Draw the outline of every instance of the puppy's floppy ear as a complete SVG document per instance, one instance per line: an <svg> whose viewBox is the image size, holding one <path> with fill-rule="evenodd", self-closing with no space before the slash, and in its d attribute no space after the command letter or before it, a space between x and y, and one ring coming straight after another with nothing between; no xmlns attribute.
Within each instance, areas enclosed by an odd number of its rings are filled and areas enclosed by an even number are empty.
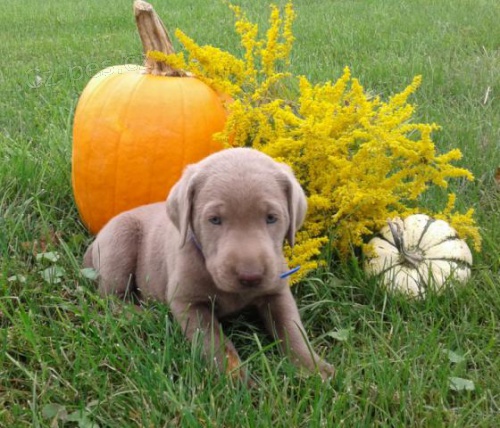
<svg viewBox="0 0 500 428"><path fill-rule="evenodd" d="M166 205L167 214L174 225L179 231L181 238L181 248L185 245L189 229L191 226L191 216L196 184L199 180L196 180L196 166L187 166L178 182L172 188L167 198Z"/></svg>
<svg viewBox="0 0 500 428"><path fill-rule="evenodd" d="M304 191L295 177L291 168L285 164L280 164L281 168L284 173L288 203L288 209L290 221L289 228L287 232L286 238L289 243L289 245L293 247L295 240L295 233L300 228L304 221L307 210L307 200Z"/></svg>

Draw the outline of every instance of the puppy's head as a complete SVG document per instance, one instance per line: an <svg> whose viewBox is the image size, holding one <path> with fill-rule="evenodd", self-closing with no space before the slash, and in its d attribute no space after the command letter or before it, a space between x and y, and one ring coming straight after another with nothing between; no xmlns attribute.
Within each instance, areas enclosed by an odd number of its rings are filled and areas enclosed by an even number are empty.
<svg viewBox="0 0 500 428"><path fill-rule="evenodd" d="M293 246L295 232L303 223L307 206L304 193L289 167L276 162L266 155L251 149L229 149L217 153L186 169L180 181L174 186L167 200L167 211L170 218L179 231L182 245L197 245L202 252L206 266L217 287L226 292L264 294L285 286L287 281L278 278L287 268L282 252L285 237Z"/></svg>

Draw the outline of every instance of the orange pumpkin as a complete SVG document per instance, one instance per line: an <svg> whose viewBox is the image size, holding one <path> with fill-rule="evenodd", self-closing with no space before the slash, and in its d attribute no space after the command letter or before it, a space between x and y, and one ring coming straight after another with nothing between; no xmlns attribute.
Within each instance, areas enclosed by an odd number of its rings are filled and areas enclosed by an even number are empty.
<svg viewBox="0 0 500 428"><path fill-rule="evenodd" d="M223 100L216 92L199 80L148 58L144 67L136 65L122 65L106 68L92 78L82 93L75 112L73 134L72 179L75 200L83 221L92 233L97 233L109 219L121 212L148 203L164 200L187 164L193 163L222 148L221 144L213 141L212 134L222 130L226 119L226 113ZM138 26L145 52L156 49L170 54L172 48L163 25L150 5L142 1L137 1L134 6ZM158 40L158 33L164 39Z"/></svg>

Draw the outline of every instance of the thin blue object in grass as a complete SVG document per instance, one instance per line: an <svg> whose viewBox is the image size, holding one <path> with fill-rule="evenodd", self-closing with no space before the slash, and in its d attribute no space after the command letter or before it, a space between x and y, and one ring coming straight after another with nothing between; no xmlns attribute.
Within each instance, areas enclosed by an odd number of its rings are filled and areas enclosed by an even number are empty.
<svg viewBox="0 0 500 428"><path fill-rule="evenodd" d="M290 270L285 272L280 275L280 279L283 279L295 273L300 270L301 266L300 265L293 268Z"/></svg>

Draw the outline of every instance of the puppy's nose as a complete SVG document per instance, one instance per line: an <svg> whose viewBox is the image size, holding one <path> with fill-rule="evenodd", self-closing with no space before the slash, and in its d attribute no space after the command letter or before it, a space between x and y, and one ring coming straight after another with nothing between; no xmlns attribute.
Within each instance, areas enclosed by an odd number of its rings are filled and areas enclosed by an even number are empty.
<svg viewBox="0 0 500 428"><path fill-rule="evenodd" d="M262 274L254 273L241 273L238 275L238 279L241 285L245 287L256 287L260 285L263 279L263 275Z"/></svg>

